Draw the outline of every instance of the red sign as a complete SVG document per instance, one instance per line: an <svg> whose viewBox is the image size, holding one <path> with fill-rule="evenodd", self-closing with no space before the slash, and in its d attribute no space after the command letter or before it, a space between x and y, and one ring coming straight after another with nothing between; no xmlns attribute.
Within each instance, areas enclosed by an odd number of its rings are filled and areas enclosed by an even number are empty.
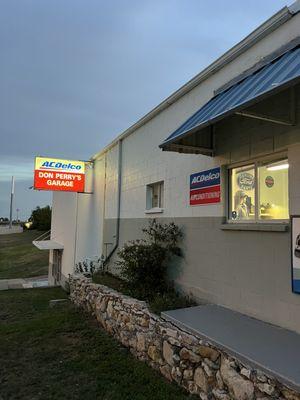
<svg viewBox="0 0 300 400"><path fill-rule="evenodd" d="M206 204L219 203L221 198L221 194L220 185L216 185L218 186L205 187L200 189L197 189L190 191L190 205L201 205Z"/></svg>
<svg viewBox="0 0 300 400"><path fill-rule="evenodd" d="M38 190L64 191L75 192L84 192L85 184L85 164L81 161L74 161L37 157L35 162L34 183L34 188Z"/></svg>

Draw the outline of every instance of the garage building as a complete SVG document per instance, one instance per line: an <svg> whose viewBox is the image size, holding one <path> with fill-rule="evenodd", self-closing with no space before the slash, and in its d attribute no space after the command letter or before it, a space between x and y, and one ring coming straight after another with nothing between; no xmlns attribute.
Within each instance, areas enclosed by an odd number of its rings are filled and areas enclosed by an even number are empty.
<svg viewBox="0 0 300 400"><path fill-rule="evenodd" d="M173 221L184 229L184 259L170 270L170 276L181 290L193 296L300 333L300 296L296 293L299 289L300 269L291 271L291 230L290 215L300 215L300 1L291 6L283 8L249 35L170 96L92 157L87 169L85 193L54 192L51 240L59 245L50 254L50 281L64 283L78 262L103 256L112 269L117 257L117 249L129 240L140 238L142 229L150 218L156 218L165 222Z"/></svg>

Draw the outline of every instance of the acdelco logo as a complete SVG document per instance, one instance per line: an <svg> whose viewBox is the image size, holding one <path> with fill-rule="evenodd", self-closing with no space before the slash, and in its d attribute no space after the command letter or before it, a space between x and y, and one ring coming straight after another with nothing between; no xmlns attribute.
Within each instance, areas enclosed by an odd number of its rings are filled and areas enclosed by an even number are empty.
<svg viewBox="0 0 300 400"><path fill-rule="evenodd" d="M192 185L197 183L206 182L212 180L213 180L219 179L220 175L220 172L212 173L211 172L208 174L201 174L197 176L195 176L192 180Z"/></svg>
<svg viewBox="0 0 300 400"><path fill-rule="evenodd" d="M50 161L44 161L41 167L41 168L45 169L49 169L68 170L79 170L83 167L81 165L77 165L70 163L65 163Z"/></svg>

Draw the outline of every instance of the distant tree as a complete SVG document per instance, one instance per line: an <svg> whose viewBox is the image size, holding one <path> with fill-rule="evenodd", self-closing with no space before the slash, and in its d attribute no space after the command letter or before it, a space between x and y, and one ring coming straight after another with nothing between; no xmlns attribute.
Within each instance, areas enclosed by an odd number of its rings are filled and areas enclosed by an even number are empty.
<svg viewBox="0 0 300 400"><path fill-rule="evenodd" d="M35 229L43 231L46 231L51 229L51 210L50 206L40 207L38 206L33 210L31 215L29 219L32 223L30 229Z"/></svg>

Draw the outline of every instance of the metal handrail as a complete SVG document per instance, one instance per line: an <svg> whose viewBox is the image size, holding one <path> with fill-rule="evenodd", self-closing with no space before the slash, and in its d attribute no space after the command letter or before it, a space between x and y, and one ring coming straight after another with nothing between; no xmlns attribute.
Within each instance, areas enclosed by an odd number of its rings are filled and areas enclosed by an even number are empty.
<svg viewBox="0 0 300 400"><path fill-rule="evenodd" d="M45 238L50 238L51 233L51 229L49 230L46 232L45 232L39 236L35 239L33 240L35 241L39 241L47 239Z"/></svg>

